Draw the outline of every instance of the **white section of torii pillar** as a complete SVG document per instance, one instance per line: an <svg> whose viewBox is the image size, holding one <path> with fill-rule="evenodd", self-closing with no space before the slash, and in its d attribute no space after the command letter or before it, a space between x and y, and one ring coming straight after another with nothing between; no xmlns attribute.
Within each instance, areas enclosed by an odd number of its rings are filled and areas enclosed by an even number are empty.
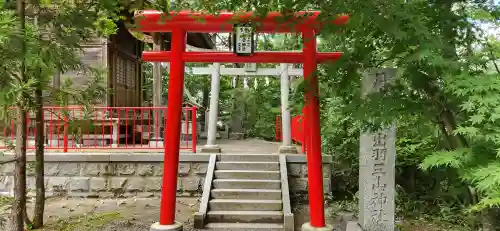
<svg viewBox="0 0 500 231"><path fill-rule="evenodd" d="M216 139L217 129L218 115L219 111L218 107L219 107L220 80L220 67L221 67L220 63L214 63L211 74L211 84L210 99L209 118L208 123L207 144L200 150L203 152L216 153L220 153L221 151L220 147L215 143Z"/></svg>
<svg viewBox="0 0 500 231"><path fill-rule="evenodd" d="M190 72L195 75L211 75L211 86L210 101L209 118L207 138L207 144L202 148L201 152L221 152L220 147L215 143L217 131L218 112L218 108L220 85L220 75L239 76L280 76L281 88L282 131L283 143L279 150L280 153L297 153L297 149L292 145L291 134L291 117L289 109L290 76L303 76L303 69L299 68L292 68L292 65L282 64L276 68L259 68L251 70L248 68L238 68L226 67L217 63L208 67L193 67Z"/></svg>
<svg viewBox="0 0 500 231"><path fill-rule="evenodd" d="M293 153L293 154L297 153L297 149L292 145L291 130L291 114L289 108L289 95L290 87L289 66L286 64L281 63L280 66L280 81L281 103L281 116L282 122L281 120L282 127L281 132L282 130L282 145L279 150L279 153Z"/></svg>

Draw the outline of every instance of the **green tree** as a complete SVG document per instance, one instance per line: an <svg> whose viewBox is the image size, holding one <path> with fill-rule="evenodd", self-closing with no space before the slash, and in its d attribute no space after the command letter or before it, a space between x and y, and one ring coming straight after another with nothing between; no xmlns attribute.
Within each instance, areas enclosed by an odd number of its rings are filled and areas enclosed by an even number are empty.
<svg viewBox="0 0 500 231"><path fill-rule="evenodd" d="M321 96L324 152L335 154L336 164L340 169L335 175L351 181L343 187L352 193L356 188L356 169L358 146L358 135L360 130L398 119L398 178L411 176L411 181L399 184L400 195L413 195L424 204L431 205L435 202L453 204L483 212L482 220L472 219L476 222L481 222L484 230L494 230L492 220L495 211L490 209L498 207L497 156L498 145L497 140L498 126L496 122L498 66L498 41L484 36L484 32L478 22L488 22L498 27L500 13L498 3L484 0L476 1L346 1L330 0L318 2L302 1L233 1L227 0L208 5L206 1L184 3L193 9L205 9L213 12L223 9L234 11L254 9L259 15L271 10L286 12L313 9L328 13L327 20L337 13L348 13L352 18L346 27L326 25L320 36L322 40L320 49L344 51L344 57L334 65L320 67ZM391 91L372 95L364 100L359 98L361 73L368 68L393 67L398 69L399 80L391 87ZM305 83L299 83L296 90L303 91ZM431 185L431 189L415 186L420 184ZM303 96L299 93L294 101L299 102ZM438 207L434 206L425 206L429 211ZM433 198L423 197L432 192ZM430 170L424 173L419 167ZM379 118L370 122L369 118Z"/></svg>
<svg viewBox="0 0 500 231"><path fill-rule="evenodd" d="M44 91L50 95L50 102L65 105L70 101L87 104L102 96L103 90L99 84L100 74L98 70L83 63L80 59L80 54L83 44L90 41L98 36L107 36L114 31L113 19L117 19L115 11L117 10L116 3L103 1L69 1L31 2L26 6L23 0L17 0L17 15L14 14L10 3L5 3L0 13L2 17L0 23L2 29L7 32L0 35L0 49L5 57L0 61L2 81L0 97L5 121L16 118L15 169L15 198L12 211L14 215L12 230L24 230L23 222L27 223L28 227L37 228L43 226L44 196L43 163L43 116L44 112L43 105L48 102L46 98L42 98ZM26 213L26 146L27 116L34 111L36 115L36 125L38 132L36 142L36 186L37 190L34 219L31 223ZM69 81L60 89L51 89L49 85L52 74L56 71L67 71L78 70L96 78L84 89L72 89ZM13 115L9 109L14 105L17 109Z"/></svg>

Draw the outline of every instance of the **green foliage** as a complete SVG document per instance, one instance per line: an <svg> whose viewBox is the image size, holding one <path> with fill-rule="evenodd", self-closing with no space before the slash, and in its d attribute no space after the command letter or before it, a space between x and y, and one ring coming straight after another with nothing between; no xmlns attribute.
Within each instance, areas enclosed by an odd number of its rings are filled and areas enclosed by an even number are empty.
<svg viewBox="0 0 500 231"><path fill-rule="evenodd" d="M116 18L116 3L109 4L105 1L46 1L38 3L34 2L29 4L26 19L26 29L24 34L20 33L15 26L17 22L12 11L8 9L0 9L0 77L0 99L2 109L0 114L3 121L9 123L13 115L10 107L20 103L26 111L34 110L36 106L34 93L36 86L41 85L45 93L45 103L59 105L67 105L71 103L87 105L103 98L105 91L102 81L104 74L100 67L90 66L80 59L84 44L94 41L97 36L108 36L114 32L116 28L115 24L110 19ZM78 72L89 77L90 82L82 88L73 88L71 81L67 79L59 89L53 89L50 83L53 75L57 71L66 72L71 71ZM20 60L24 58L26 62L26 69L27 81L22 81L19 77ZM27 49L25 55L21 54L18 48L21 41L25 43Z"/></svg>
<svg viewBox="0 0 500 231"><path fill-rule="evenodd" d="M466 167L466 165L472 157L470 149L456 149L458 150L436 152L428 156L424 159L420 165L420 167L426 170L433 168L440 167L447 167L460 169Z"/></svg>
<svg viewBox="0 0 500 231"><path fill-rule="evenodd" d="M111 222L115 221L123 217L119 212L103 212L101 213L92 213L88 215L78 216L73 216L66 218L62 218L58 220L55 223L47 225L47 226L41 229L34 229L40 231L63 231L86 230L98 230Z"/></svg>
<svg viewBox="0 0 500 231"><path fill-rule="evenodd" d="M264 77L254 77L259 79L257 86L251 84L247 90L235 90L235 100L239 104L244 103L246 106L246 111L244 127L250 137L260 137L267 140L275 140L275 125L276 117L281 114L280 103L280 81L276 78L269 78L269 85L265 84Z"/></svg>
<svg viewBox="0 0 500 231"><path fill-rule="evenodd" d="M322 16L329 20L337 13L350 13L351 19L347 26L326 25L320 36L319 51L344 51L343 58L334 64L319 66L323 153L334 156L333 178L335 198L351 199L357 195L358 175L359 132L379 127L397 120L397 155L396 177L398 196L398 214L425 218L436 217L455 225L473 227L480 217L463 211L484 212L500 206L500 129L500 71L498 64L500 45L498 38L487 36L478 22L499 26L500 7L492 1L356 1L352 0L298 1L245 1L235 0L203 1L178 1L171 6L164 1L152 2L151 7L165 10L200 9L212 12L223 10L254 10L258 15L273 10L285 12L313 9L329 13ZM16 21L12 11L3 8L0 13L0 101L4 107L12 104L19 92L31 92L38 81L47 82L55 68L87 70L97 76L98 72L82 63L76 58L82 42L88 41L94 35L108 35L114 32L114 22L122 8L118 2L108 0L90 1L44 1L36 7L50 13L38 17L38 26L30 21L25 37L28 48L27 62L30 81L19 83L15 78L20 59L18 47L20 33L14 29ZM244 117L247 135L267 139L274 138L274 122L279 111L279 81L271 78L267 86L260 77L256 87L251 79L249 89L233 88L231 77L223 76L221 80L220 109L222 120L228 123L230 117L236 115ZM397 79L388 90L361 98L361 75L369 68L392 67L397 68ZM301 48L299 35L259 35L258 50L297 50ZM209 78L186 75L186 87L192 95L186 99L202 104L203 96L201 90L209 85ZM302 110L307 82L300 78L294 81L290 109L297 115ZM87 94L82 91L62 91L55 94L59 102L90 99L102 92L96 87ZM151 98L151 66L144 63L148 82L144 86L146 98ZM168 86L168 73L163 74L163 99L167 100ZM48 40L40 39L41 30L49 30L52 37ZM142 3L133 2L130 7L143 8ZM32 100L28 97L26 102L29 108Z"/></svg>

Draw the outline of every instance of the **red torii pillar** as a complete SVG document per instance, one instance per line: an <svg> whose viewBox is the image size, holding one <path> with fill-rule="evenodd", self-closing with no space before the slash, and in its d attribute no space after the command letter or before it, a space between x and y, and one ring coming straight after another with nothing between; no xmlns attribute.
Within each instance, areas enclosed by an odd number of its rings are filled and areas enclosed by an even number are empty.
<svg viewBox="0 0 500 231"><path fill-rule="evenodd" d="M171 62L169 84L167 118L165 146L164 170L160 210L160 218L158 230L182 230L182 224L175 223L175 210L179 156L179 152L184 76L184 62L231 63L304 63L304 78L310 84L306 94L306 111L305 115L308 174L308 187L310 214L310 224L304 224L312 229L325 227L322 160L318 90L318 80L315 72L318 63L335 61L341 57L342 52L317 52L316 33L326 23L317 21L320 12L297 12L284 23L279 23L279 19L284 17L280 12L271 12L262 18L255 17L253 12L234 13L224 12L216 15L185 11L169 13L166 17L163 12L153 11L144 11L136 17L140 32L172 32L171 51L144 51L142 57L143 61L154 62ZM232 32L234 22L242 23L247 22L258 22L257 32L274 33L283 33L298 32L302 34L304 45L302 52L256 52L250 56L241 56L228 52L186 52L186 32ZM349 17L343 14L330 23L341 25L347 23ZM201 18L203 22L197 22Z"/></svg>

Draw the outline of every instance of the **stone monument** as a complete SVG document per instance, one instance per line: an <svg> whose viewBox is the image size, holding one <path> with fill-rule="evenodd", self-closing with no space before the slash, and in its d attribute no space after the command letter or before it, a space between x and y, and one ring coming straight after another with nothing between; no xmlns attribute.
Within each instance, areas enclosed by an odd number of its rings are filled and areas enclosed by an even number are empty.
<svg viewBox="0 0 500 231"><path fill-rule="evenodd" d="M378 131L368 131L362 132L360 136L359 171L359 210L358 221L347 221L343 222L343 230L352 231L395 231L395 168L396 146L395 147L396 129L394 122L392 125L384 127ZM362 93L363 97L370 93L379 91L385 88L390 81L394 79L397 69L385 68L371 70L363 76L362 89Z"/></svg>

